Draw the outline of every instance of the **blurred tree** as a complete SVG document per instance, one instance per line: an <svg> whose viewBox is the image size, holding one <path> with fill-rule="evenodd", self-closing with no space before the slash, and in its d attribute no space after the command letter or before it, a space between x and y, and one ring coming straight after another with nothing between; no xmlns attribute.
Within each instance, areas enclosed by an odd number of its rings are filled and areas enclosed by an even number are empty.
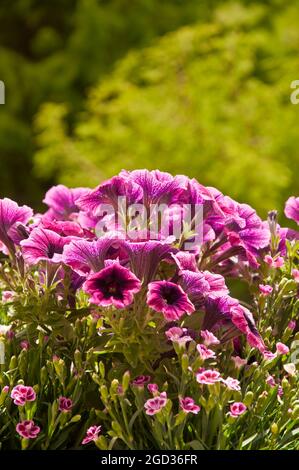
<svg viewBox="0 0 299 470"><path fill-rule="evenodd" d="M80 111L86 89L110 71L114 63L130 49L144 46L157 36L176 29L180 26L197 20L206 21L211 15L215 6L220 0L129 0L53 0L49 1L31 0L0 0L0 80L4 80L6 87L6 105L0 107L0 196L9 195L19 200L38 204L41 194L40 182L32 175L32 157L35 145L32 129L32 119L43 101L64 102L68 105L67 121L70 126L73 122L73 114ZM55 174L51 175L54 179L48 180L45 185L55 180Z"/></svg>
<svg viewBox="0 0 299 470"><path fill-rule="evenodd" d="M158 168L175 173L186 173L190 176L196 176L203 184L214 185L238 200L251 203L263 216L269 208L282 208L287 195L298 192L297 174L299 159L298 108L290 103L290 84L298 75L299 30L296 17L297 1L274 1L248 6L235 2L216 9L210 21L183 28L160 39L154 46L130 53L118 64L113 73L91 90L84 110L75 116L75 126L67 121L68 107L62 104L44 104L37 117L36 124L40 149L35 156L36 170L39 176L46 178L54 177L69 185L96 185L102 179L118 172L121 168L132 169L137 167Z"/></svg>

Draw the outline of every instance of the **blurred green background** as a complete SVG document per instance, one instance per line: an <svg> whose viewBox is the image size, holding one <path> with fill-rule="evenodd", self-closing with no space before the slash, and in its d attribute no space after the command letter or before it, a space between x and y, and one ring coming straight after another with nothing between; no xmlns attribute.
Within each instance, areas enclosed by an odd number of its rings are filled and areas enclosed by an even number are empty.
<svg viewBox="0 0 299 470"><path fill-rule="evenodd" d="M299 39L298 0L230 1L216 0L0 0L0 78L6 85L6 104L0 106L0 197L8 196L39 209L44 191L52 184L60 182L70 185L94 186L123 168L157 168L198 178L201 183L215 186L240 201L252 204L262 216L275 207L281 210L285 200L290 194L298 195L299 142L299 107L290 103L291 82L299 78Z"/></svg>

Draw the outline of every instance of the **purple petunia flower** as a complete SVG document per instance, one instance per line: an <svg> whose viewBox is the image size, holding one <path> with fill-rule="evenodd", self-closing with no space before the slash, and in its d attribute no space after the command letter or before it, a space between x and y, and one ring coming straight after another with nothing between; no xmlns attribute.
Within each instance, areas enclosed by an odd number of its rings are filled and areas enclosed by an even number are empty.
<svg viewBox="0 0 299 470"><path fill-rule="evenodd" d="M15 230L18 223L25 224L29 221L33 214L32 209L27 206L20 206L15 202L7 198L3 198L5 199L0 199L0 243L2 242L7 248L10 251L14 251L13 239Z"/></svg>
<svg viewBox="0 0 299 470"><path fill-rule="evenodd" d="M208 294L210 290L210 285L205 276L202 272L196 272L185 270L180 272L179 283L187 294L190 299L194 305L197 310L204 305L205 298Z"/></svg>
<svg viewBox="0 0 299 470"><path fill-rule="evenodd" d="M143 242L135 242L127 243L127 249L131 267L134 274L146 284L154 278L160 262L165 259L171 259L171 254L174 250L168 243L155 240Z"/></svg>
<svg viewBox="0 0 299 470"><path fill-rule="evenodd" d="M299 232L295 230L287 228L278 228L277 233L278 231L277 236L278 235L280 240L278 248L279 251L282 256L285 256L287 252L286 244L287 240L292 241L294 240L297 241L299 240Z"/></svg>
<svg viewBox="0 0 299 470"><path fill-rule="evenodd" d="M108 306L112 305L119 309L127 306L131 304L133 300L133 295L139 291L141 287L141 283L137 277L128 269L122 266L117 262L111 262L99 272L92 275L87 279L83 285L83 290L92 296L91 297L90 301L95 304L103 306Z"/></svg>
<svg viewBox="0 0 299 470"><path fill-rule="evenodd" d="M55 232L62 236L72 236L81 237L85 235L85 233L81 226L76 222L72 221L56 220L50 220L47 218L43 218L40 225L39 224L39 228L44 228Z"/></svg>
<svg viewBox="0 0 299 470"><path fill-rule="evenodd" d="M76 188L72 189L60 184L61 185L54 186L47 192L43 201L43 202L49 206L50 210L46 214L46 218L52 218L60 220L66 220L73 214L79 212L79 209L76 202L80 197L82 197L91 190L88 188Z"/></svg>
<svg viewBox="0 0 299 470"><path fill-rule="evenodd" d="M33 420L26 420L17 424L16 429L17 433L22 437L25 439L35 439L40 432L40 427L36 425L35 424Z"/></svg>
<svg viewBox="0 0 299 470"><path fill-rule="evenodd" d="M229 296L225 296L213 299L208 299L205 303L205 315L202 327L209 330L217 328L223 325L230 326L230 336L231 340L234 336L238 336L240 332L246 335L247 340L252 347L257 347L262 353L266 350L265 346L256 328L252 315L249 310L239 304L237 300Z"/></svg>
<svg viewBox="0 0 299 470"><path fill-rule="evenodd" d="M100 271L104 266L105 259L111 259L127 257L122 249L124 246L124 241L117 239L113 233L100 239L92 241L81 239L74 240L64 247L63 256L62 258L64 263L68 265L80 275L86 275L91 271L96 272Z"/></svg>
<svg viewBox="0 0 299 470"><path fill-rule="evenodd" d="M98 438L102 428L101 426L93 426L89 427L86 433L86 435L82 442L83 445L85 445L93 441L96 441Z"/></svg>
<svg viewBox="0 0 299 470"><path fill-rule="evenodd" d="M119 198L125 198L126 205L141 202L143 194L142 188L137 184L121 175L120 176L116 176L104 182L95 189L90 191L78 199L77 203L82 210L95 215L98 215L102 205L111 205L117 212L118 208Z"/></svg>
<svg viewBox="0 0 299 470"><path fill-rule="evenodd" d="M162 313L167 321L176 320L186 313L191 314L195 310L194 306L182 288L176 284L168 281L156 281L149 284L147 298L147 304L154 310Z"/></svg>
<svg viewBox="0 0 299 470"><path fill-rule="evenodd" d="M173 258L180 272L181 271L185 270L189 271L198 272L197 264L196 260L196 256L192 253L181 251L178 252L172 255L172 259Z"/></svg>
<svg viewBox="0 0 299 470"><path fill-rule="evenodd" d="M24 258L27 263L31 265L38 263L40 261L47 261L53 263L60 263L62 260L62 254L64 246L72 241L75 237L62 237L53 231L41 228L35 228L31 233L28 239L21 241L21 245Z"/></svg>
<svg viewBox="0 0 299 470"><path fill-rule="evenodd" d="M284 212L287 218L294 220L298 225L299 223L299 197L290 197L286 202L286 203Z"/></svg>
<svg viewBox="0 0 299 470"><path fill-rule="evenodd" d="M131 172L123 171L119 174L123 177L127 178L127 181L133 182L143 189L143 204L147 207L154 204L171 204L176 202L184 191L185 181L185 177L175 176L174 178L171 174L157 170L151 171L144 169L139 170L135 170Z"/></svg>

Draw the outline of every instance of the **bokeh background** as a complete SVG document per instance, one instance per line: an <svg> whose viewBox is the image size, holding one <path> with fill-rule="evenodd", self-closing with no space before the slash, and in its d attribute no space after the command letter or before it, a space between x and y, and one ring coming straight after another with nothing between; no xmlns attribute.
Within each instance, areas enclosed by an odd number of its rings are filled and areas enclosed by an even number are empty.
<svg viewBox="0 0 299 470"><path fill-rule="evenodd" d="M299 39L298 0L229 1L219 0L0 0L0 78L6 84L6 104L0 106L0 197L8 196L39 210L43 193L51 185L59 182L72 186L93 186L122 169L155 168L196 177L203 184L215 186L240 201L251 203L263 217L270 208L282 209L288 195L298 195L299 141L299 107L290 103L291 82L299 78Z"/></svg>

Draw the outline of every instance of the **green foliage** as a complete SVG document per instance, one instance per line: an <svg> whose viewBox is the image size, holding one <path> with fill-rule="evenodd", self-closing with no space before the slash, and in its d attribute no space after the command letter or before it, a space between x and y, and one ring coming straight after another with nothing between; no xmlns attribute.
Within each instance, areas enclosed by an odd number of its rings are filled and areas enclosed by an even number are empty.
<svg viewBox="0 0 299 470"><path fill-rule="evenodd" d="M113 73L91 90L84 111L75 115L75 125L69 127L66 119L67 111L64 105L44 104L36 120L40 149L35 156L36 170L40 176L48 178L54 176L60 181L73 186L83 184L96 185L100 180L117 172L122 168L131 169L140 167L157 168L175 173L187 173L195 176L204 184L213 185L241 201L250 202L263 216L270 207L282 208L286 196L297 192L297 175L293 169L298 167L298 153L299 135L297 130L298 108L290 103L290 84L296 77L298 66L299 31L296 19L296 1L286 3L279 1L246 6L241 2L223 6L215 10L212 20L183 28L162 38L152 47L130 53L118 64Z"/></svg>
<svg viewBox="0 0 299 470"><path fill-rule="evenodd" d="M40 183L32 172L32 158L35 146L34 135L32 129L32 120L40 105L45 101L66 102L69 108L69 121L72 122L73 114L80 110L86 89L111 70L114 63L130 49L144 46L157 36L200 18L203 20L209 16L215 2L191 0L187 2L180 0L116 0L53 0L49 1L27 0L2 0L0 6L0 80L4 81L6 88L6 105L0 107L0 159L1 163L0 184L0 196L9 195L13 198L37 204L41 195Z"/></svg>
<svg viewBox="0 0 299 470"><path fill-rule="evenodd" d="M119 310L87 305L85 296L76 295L76 306L72 309L66 304L70 293L67 277L62 283L56 283L51 266L45 267L44 277L40 266L21 272L7 260L0 272L0 289L13 288L13 297L8 302L0 304L3 314L13 333L9 336L0 324L0 341L5 347L5 361L0 370L0 450L27 449L79 449L88 426L102 425L101 435L93 443L100 449L219 450L237 449L298 450L299 416L299 374L290 354L278 355L270 359L262 358L259 352L240 341L240 346L247 366L237 367L232 358L234 351L233 342L225 340L225 330L216 332L221 344L215 348L216 357L203 361L196 350L197 340L169 344L164 334L169 325L162 316L148 309L140 292L131 309ZM271 268L265 262L256 274L274 286L272 296L265 298L255 287L251 286L254 309L265 344L274 352L276 340L281 340L290 346L291 353L297 353L299 334L285 325L298 317L297 286L290 274L293 268L298 266L298 243L290 246L282 269ZM133 377L146 378L144 374L150 374L153 382L158 384L159 392L167 392L167 403L157 414L150 416L145 413L144 405L152 396L144 383L136 385ZM225 386L219 382L207 385L197 383L195 376L201 366L208 369L218 367L222 377L233 377L240 381L240 390ZM15 385L33 386L37 399L17 407L10 396ZM41 428L37 439L21 439L15 430L17 423L26 419L32 419ZM190 395L201 408L198 414L185 413L180 406L179 399ZM234 417L229 416L230 404L242 401L247 408L245 415ZM59 410L59 398L63 396L72 399L72 407L68 412ZM198 312L184 319L182 325L189 327L193 321L196 333L199 327ZM60 294L59 299L55 294L58 286Z"/></svg>

